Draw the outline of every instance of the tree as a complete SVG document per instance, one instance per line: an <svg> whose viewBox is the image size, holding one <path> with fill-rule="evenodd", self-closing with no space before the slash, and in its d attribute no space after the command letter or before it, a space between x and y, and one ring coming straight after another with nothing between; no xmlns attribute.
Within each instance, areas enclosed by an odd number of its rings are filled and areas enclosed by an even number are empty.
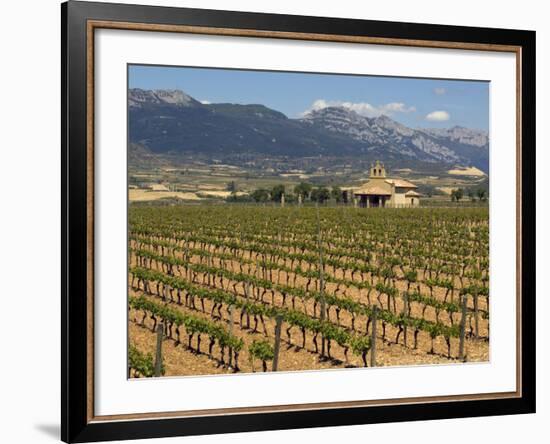
<svg viewBox="0 0 550 444"><path fill-rule="evenodd" d="M275 202L280 202L282 198L282 196L285 192L285 188L284 185L280 184L279 185L275 185L272 189L271 194L271 200Z"/></svg>
<svg viewBox="0 0 550 444"><path fill-rule="evenodd" d="M255 202L266 202L269 198L269 193L267 190L263 189L257 189L255 190L254 190L251 196Z"/></svg>
<svg viewBox="0 0 550 444"><path fill-rule="evenodd" d="M305 182L301 182L300 184L295 186L294 191L295 195L301 195L304 200L309 197L312 190L312 185L310 184Z"/></svg>
<svg viewBox="0 0 550 444"><path fill-rule="evenodd" d="M297 197L295 194L291 193L285 193L285 202L288 203L296 203L297 201Z"/></svg>
<svg viewBox="0 0 550 444"><path fill-rule="evenodd" d="M314 189L313 189L310 196L311 200L322 204L330 198L330 192L328 188L324 187L319 187Z"/></svg>
<svg viewBox="0 0 550 444"><path fill-rule="evenodd" d="M239 203L251 202L253 199L251 195L245 194L238 195L237 193L233 192L226 199L227 202L233 202L231 203L241 202Z"/></svg>
<svg viewBox="0 0 550 444"><path fill-rule="evenodd" d="M331 193L331 197L337 202L341 202L342 200L342 190L336 185L332 187Z"/></svg>
<svg viewBox="0 0 550 444"><path fill-rule="evenodd" d="M477 194L479 200L481 201L485 201L486 199L486 191L482 189L478 189L476 194Z"/></svg>
<svg viewBox="0 0 550 444"><path fill-rule="evenodd" d="M454 201L458 202L463 198L464 194L464 190L460 188L452 190L451 195L451 200Z"/></svg>
<svg viewBox="0 0 550 444"><path fill-rule="evenodd" d="M470 200L474 202L476 200L476 196L470 188L468 191L468 196L470 199Z"/></svg>
<svg viewBox="0 0 550 444"><path fill-rule="evenodd" d="M226 190L231 192L233 193L237 191L237 187L235 181L230 181L232 182L227 183L226 188Z"/></svg>

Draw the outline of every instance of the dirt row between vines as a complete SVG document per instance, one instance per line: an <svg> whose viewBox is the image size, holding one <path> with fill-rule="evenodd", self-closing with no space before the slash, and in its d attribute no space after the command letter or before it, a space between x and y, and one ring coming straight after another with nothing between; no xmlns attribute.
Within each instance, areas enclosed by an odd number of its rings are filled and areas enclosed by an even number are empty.
<svg viewBox="0 0 550 444"><path fill-rule="evenodd" d="M378 366L458 363L456 359L446 358L447 348L444 338L437 338L434 342L435 354L429 354L430 340L426 333L420 333L418 340L418 349L407 348L400 344L392 343L397 330L387 325L387 340L383 341L378 335L376 358ZM333 342L331 356L335 359L326 361L320 360L319 354L315 353L311 333L306 334L306 349L301 349L302 335L296 327L291 330L292 346L287 343L286 329L288 326L283 323L281 348L279 366L279 371L312 370L342 368L346 366L343 350ZM174 347L175 341L165 340L164 355L167 376L229 373L233 371L220 366L218 362L203 354L197 355L188 350L184 344ZM269 337L264 337L263 328L259 325L259 333L248 330L241 330L238 325L239 311L235 310L233 333L244 340L245 346L239 357L239 364L242 372L254 371L248 355L248 347L254 339L259 340L267 339L273 344L275 324L274 320L264 318ZM156 345L156 335L150 329L153 324L149 321L148 329L140 326L133 319L141 320L141 314L137 314L132 311L129 317L130 342L143 351L153 353ZM469 361L488 361L488 343L484 341L466 341L466 351ZM211 320L215 319L210 315L212 308L210 301L205 301L205 313L172 303L168 305L186 313L191 313ZM363 367L361 358L352 354L350 349L348 353L350 365ZM222 311L223 319L216 320L227 325L228 317L226 306ZM457 354L458 340L453 340L453 355ZM147 297L157 302L162 300L158 297L147 295ZM208 347L204 337L202 347L204 352ZM347 324L350 320L342 316L342 323ZM256 372L261 368L261 363L256 362ZM219 355L219 350L215 347L214 355ZM186 344L186 339L181 341ZM378 329L379 336L381 327Z"/></svg>
<svg viewBox="0 0 550 444"><path fill-rule="evenodd" d="M351 270L347 270L337 267L334 271L332 266L325 267L325 273L329 275L332 274L336 278L349 278L345 273L350 274ZM244 259L259 261L259 254L249 250L245 246L241 250ZM207 244L205 250L212 253L222 253L225 249L212 244ZM440 279L447 279L452 281L456 285L460 283L458 276L451 275L444 273L440 273ZM285 258L277 258L274 262L280 265L287 266L291 266L291 259ZM417 271L419 280L425 280L430 278L429 272L424 273L424 271L419 269ZM474 279L464 277L462 280L465 287L479 282ZM434 295L443 297L446 290L440 287L434 287ZM369 263L350 257L341 257L340 260L353 262L356 261L365 265ZM315 271L317 268L317 263L309 263L305 262L304 267L307 271L311 269ZM401 272L398 268L396 271L398 279L395 280L400 284L406 286ZM293 249L288 247L276 246L283 251L289 253L294 253ZM318 251L305 250L304 254L312 255L314 256L318 255ZM420 282L421 291L427 293L430 289L424 284ZM199 242L191 242L191 248L202 248ZM373 255L372 263L376 263L376 255ZM470 266L467 266L465 272L472 271ZM183 251L178 252L183 258ZM234 259L238 264L239 258ZM371 278L368 272L366 277ZM169 242L175 242L172 238ZM329 256L325 252L325 257ZM159 239L168 240L164 238Z"/></svg>
<svg viewBox="0 0 550 444"><path fill-rule="evenodd" d="M411 317L423 318L429 321L435 322L437 318L435 308L428 306L424 312L422 303L417 302L410 302ZM341 286L340 295L345 295L358 302L369 304L365 296L366 290L360 291L357 287L347 286ZM212 266L225 269L231 272L237 273L241 270L237 261L224 261L223 265L219 259L214 259ZM480 313L479 318L479 338L489 339L489 319L483 319ZM296 298L296 307L307 314L314 314L314 302L310 300L303 302ZM245 288L244 283L230 280L224 278L224 282L229 284L230 292L233 293L233 283L237 291L236 295L245 297ZM289 282L295 283L296 288L305 289L308 279L290 272ZM387 309L387 296L382 295L379 300L376 296L378 292L374 290L371 295L371 302L379 301L383 307ZM257 267L249 267L245 266L244 271L251 276L262 277L262 271ZM342 309L340 316L343 325L351 327L351 315ZM446 325L452 325L449 314L442 310L438 320ZM402 313L405 303L402 298L398 297L395 302L396 313ZM329 294L336 294L337 284L327 282L324 290ZM283 307L283 295L275 290L275 305ZM479 310L488 310L485 298L479 297ZM460 321L461 313L453 313L453 320L456 326ZM400 292L406 290L406 284L398 281L396 285ZM190 259L191 263L197 264L201 263L200 257L193 255ZM311 290L318 288L318 283L316 279L312 279L310 285ZM467 333L473 328L473 315L467 324ZM178 271L174 268L176 276L184 278L184 270ZM286 272L281 272L281 283L286 284ZM443 301L443 296L434 291L434 295L438 300ZM204 280L202 273L196 273L200 283ZM163 271L161 267L155 264L153 268L159 271ZM176 257L183 259L183 254L176 253ZM473 309L473 304L471 300L467 307ZM213 285L214 288L220 288L220 285ZM335 323L337 317L332 313ZM273 279L274 283L279 283L277 279ZM291 298L287 297L287 305ZM390 307L394 308L392 300ZM135 260L131 263L135 266ZM216 282L221 281L217 277ZM272 298L267 295L267 299Z"/></svg>

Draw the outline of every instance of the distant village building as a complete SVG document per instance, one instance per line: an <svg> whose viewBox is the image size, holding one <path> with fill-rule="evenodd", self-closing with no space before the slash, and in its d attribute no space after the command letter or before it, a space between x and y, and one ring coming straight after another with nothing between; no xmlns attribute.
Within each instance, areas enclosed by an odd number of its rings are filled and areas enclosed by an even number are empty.
<svg viewBox="0 0 550 444"><path fill-rule="evenodd" d="M394 208L407 207L415 207L419 205L421 195L416 190L417 186L411 182L401 179L387 178L384 165L377 161L374 165L371 165L368 182L359 187L349 188L345 190L344 200L356 202L360 207L390 207Z"/></svg>

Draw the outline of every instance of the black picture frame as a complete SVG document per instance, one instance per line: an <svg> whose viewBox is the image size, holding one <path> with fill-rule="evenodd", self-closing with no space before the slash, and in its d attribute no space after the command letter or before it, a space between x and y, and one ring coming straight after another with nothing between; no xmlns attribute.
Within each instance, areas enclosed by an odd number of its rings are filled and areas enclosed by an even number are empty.
<svg viewBox="0 0 550 444"><path fill-rule="evenodd" d="M62 39L62 98L62 177L62 310L61 439L66 442L83 442L162 437L392 422L531 413L535 412L535 107L535 32L528 31L375 21L161 7L70 1L61 5ZM518 73L521 78L521 145L519 163L521 167L521 233L521 283L521 329L518 333L520 337L521 396L510 398L385 405L260 413L103 421L96 421L90 416L89 377L93 370L88 359L88 346L93 329L88 328L94 317L87 301L89 286L89 185L88 176L90 164L87 154L88 138L87 80L90 73L87 64L87 23L91 20L170 25L179 25L339 36L368 36L374 38L469 43L491 45L512 45L520 48L521 66Z"/></svg>

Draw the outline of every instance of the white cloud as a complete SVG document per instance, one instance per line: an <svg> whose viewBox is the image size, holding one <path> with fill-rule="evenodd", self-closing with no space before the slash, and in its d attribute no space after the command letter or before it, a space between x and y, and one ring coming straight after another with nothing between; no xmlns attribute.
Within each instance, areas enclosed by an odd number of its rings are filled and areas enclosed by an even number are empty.
<svg viewBox="0 0 550 444"><path fill-rule="evenodd" d="M443 111L439 110L438 111L434 111L426 115L426 120L439 122L442 121L447 121L450 119L450 115L447 111Z"/></svg>
<svg viewBox="0 0 550 444"><path fill-rule="evenodd" d="M400 102L394 102L383 105L379 108L382 114L390 114L400 112L404 113L415 112L416 108L413 106L406 106L404 103Z"/></svg>
<svg viewBox="0 0 550 444"><path fill-rule="evenodd" d="M446 89L441 87L436 87L438 88L434 88L434 93L437 95L444 95L446 93Z"/></svg>
<svg viewBox="0 0 550 444"><path fill-rule="evenodd" d="M211 104L211 102L207 100L200 100L200 104L201 103L205 105Z"/></svg>
<svg viewBox="0 0 550 444"><path fill-rule="evenodd" d="M397 113L404 113L415 112L416 108L413 106L408 106L401 102L392 102L387 104L376 106L366 102L329 101L322 99L318 99L311 105L310 109L306 110L302 115L304 115L312 111L320 110L329 107L343 107L351 110L361 115L368 117L376 117L384 114L388 116Z"/></svg>

